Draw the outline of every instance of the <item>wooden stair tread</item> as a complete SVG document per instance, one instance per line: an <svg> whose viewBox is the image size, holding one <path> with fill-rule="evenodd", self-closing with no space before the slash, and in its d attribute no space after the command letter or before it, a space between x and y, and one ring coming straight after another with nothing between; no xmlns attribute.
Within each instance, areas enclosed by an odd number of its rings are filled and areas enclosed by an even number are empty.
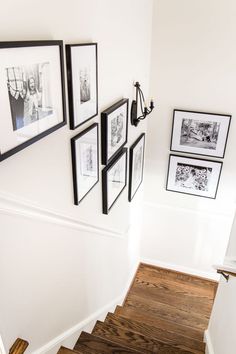
<svg viewBox="0 0 236 354"><path fill-rule="evenodd" d="M136 295L130 294L126 300L124 307L130 307L143 310L148 314L155 314L155 316L163 318L180 324L185 325L203 330L203 331L207 328L209 320L207 317L201 314L181 310L175 307L175 304L171 303L172 304L166 304L151 300L152 299L141 297Z"/></svg>
<svg viewBox="0 0 236 354"><path fill-rule="evenodd" d="M215 292L218 284L211 285L207 287L201 286L197 284L188 281L188 282L181 280L179 282L178 278L172 277L173 278L167 277L166 278L165 274L153 272L148 271L144 271L138 270L132 286L132 289L136 285L142 284L147 288L157 288L165 290L166 289L170 291L179 292L190 295L194 295L195 297L202 298L206 300L214 300L215 296Z"/></svg>
<svg viewBox="0 0 236 354"><path fill-rule="evenodd" d="M65 347L61 346L58 352L56 353L59 354L79 354L77 353L81 354L85 354L84 353L83 351L75 350L77 351L69 349Z"/></svg>
<svg viewBox="0 0 236 354"><path fill-rule="evenodd" d="M141 263L137 272L137 276L140 276L141 272L144 277L144 274L148 274L148 277L154 276L155 278L160 277L167 279L174 279L174 280L184 284L188 283L197 287L198 286L211 290L216 291L218 284L218 282L213 280L204 278L197 276L168 269L142 263Z"/></svg>
<svg viewBox="0 0 236 354"><path fill-rule="evenodd" d="M114 314L143 323L149 324L147 325L157 328L162 328L160 329L171 331L183 336L198 340L199 341L203 341L203 331L201 330L190 327L171 321L166 320L152 314L148 314L141 310L130 307L125 307L117 306Z"/></svg>
<svg viewBox="0 0 236 354"><path fill-rule="evenodd" d="M145 353L172 354L189 354L192 352L185 350L174 348L169 345L154 339L126 329L116 326L111 325L98 321L97 322L92 332L94 335L111 340L120 344L134 349L141 350L143 354Z"/></svg>
<svg viewBox="0 0 236 354"><path fill-rule="evenodd" d="M197 354L204 353L205 349L205 344L201 341L196 340L192 338L186 337L173 332L166 329L158 328L148 325L144 322L140 322L133 320L117 315L110 313L109 312L104 322L104 323L121 327L141 334L147 337L150 337L157 340L162 341L162 342L180 349L188 350L192 352Z"/></svg>
<svg viewBox="0 0 236 354"><path fill-rule="evenodd" d="M152 300L168 304L174 304L175 307L184 311L189 311L207 316L209 319L213 303L213 299L209 299L209 297L202 296L187 291L187 286L181 289L177 286L168 286L171 285L167 282L158 286L159 284L156 283L151 286L149 282L148 287L146 282L142 282L137 280L134 283L129 295L127 296L126 301L130 295L136 295L142 297L147 297Z"/></svg>
<svg viewBox="0 0 236 354"><path fill-rule="evenodd" d="M114 342L110 339L104 338L99 337L92 333L93 334L85 333L87 332L82 332L79 338L74 347L74 350L82 350L84 347L84 353L97 354L110 354L108 353L117 354L132 354L143 353L139 351Z"/></svg>

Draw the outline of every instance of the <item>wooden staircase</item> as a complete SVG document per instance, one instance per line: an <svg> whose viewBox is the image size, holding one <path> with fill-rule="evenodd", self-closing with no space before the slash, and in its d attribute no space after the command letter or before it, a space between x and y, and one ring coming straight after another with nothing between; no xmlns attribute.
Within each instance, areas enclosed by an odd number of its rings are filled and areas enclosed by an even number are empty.
<svg viewBox="0 0 236 354"><path fill-rule="evenodd" d="M207 327L217 287L217 283L213 281L161 268L140 264L134 280L125 300L123 306L117 306L114 313L108 313L103 323L98 320L91 334L82 332L72 351L62 346L57 354L74 354L78 353L97 354L118 353L116 354L135 353L184 354L196 353L194 354L201 354L205 352L205 345L203 341L204 332Z"/></svg>

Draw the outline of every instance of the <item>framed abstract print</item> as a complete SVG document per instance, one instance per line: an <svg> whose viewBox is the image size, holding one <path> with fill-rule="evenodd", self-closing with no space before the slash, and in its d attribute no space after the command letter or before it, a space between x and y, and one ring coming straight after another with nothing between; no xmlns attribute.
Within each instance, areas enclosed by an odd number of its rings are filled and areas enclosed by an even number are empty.
<svg viewBox="0 0 236 354"><path fill-rule="evenodd" d="M125 188L127 183L127 149L123 148L121 152L117 156L117 157L112 160L110 164L105 167L102 172L102 178L103 200L103 213L108 214L110 210L117 200L122 192Z"/></svg>
<svg viewBox="0 0 236 354"><path fill-rule="evenodd" d="M230 126L231 119L230 115L197 112L178 110L174 110L173 117L173 122L171 144L171 150L181 152L223 158L225 154L226 145Z"/></svg>
<svg viewBox="0 0 236 354"><path fill-rule="evenodd" d="M95 185L96 185L99 180L99 162L98 139L98 125L99 124L95 123L71 139L72 159L73 180L74 188L74 202L77 206Z"/></svg>
<svg viewBox="0 0 236 354"><path fill-rule="evenodd" d="M67 72L69 103L70 127L73 130L98 114L98 85L97 62L97 43L89 43L85 44L80 44L66 45Z"/></svg>
<svg viewBox="0 0 236 354"><path fill-rule="evenodd" d="M128 99L122 99L116 103L106 110L101 113L101 126L102 148L102 164L105 165L109 163L122 148L123 148L127 141L128 127Z"/></svg>
<svg viewBox="0 0 236 354"><path fill-rule="evenodd" d="M170 155L169 160L167 183L166 188L167 190L182 193L214 199L216 198L217 191L220 177L223 163L221 162L202 159L192 158L182 156L174 155Z"/></svg>
<svg viewBox="0 0 236 354"><path fill-rule="evenodd" d="M66 124L65 107L64 79L63 64L63 41L35 41L27 42L0 42L0 105L1 109L0 132L0 161L5 159L58 129Z"/></svg>
<svg viewBox="0 0 236 354"><path fill-rule="evenodd" d="M134 143L130 148L129 170L129 194L128 198L130 202L139 188L142 182L143 178L144 155L145 145L145 135L144 133L140 135L140 136Z"/></svg>

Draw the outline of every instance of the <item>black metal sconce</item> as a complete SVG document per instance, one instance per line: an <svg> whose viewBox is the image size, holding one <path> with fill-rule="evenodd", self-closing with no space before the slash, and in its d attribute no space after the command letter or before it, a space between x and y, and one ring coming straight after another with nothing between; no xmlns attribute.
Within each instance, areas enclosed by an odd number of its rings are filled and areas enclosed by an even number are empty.
<svg viewBox="0 0 236 354"><path fill-rule="evenodd" d="M145 100L144 95L140 87L139 81L138 83L137 81L134 85L136 88L136 100L134 100L132 101L131 110L131 124L135 126L137 126L141 120L143 120L151 113L154 108L154 103L152 99L151 98L149 109L147 106ZM138 98L139 100L141 112L142 113L138 118Z"/></svg>

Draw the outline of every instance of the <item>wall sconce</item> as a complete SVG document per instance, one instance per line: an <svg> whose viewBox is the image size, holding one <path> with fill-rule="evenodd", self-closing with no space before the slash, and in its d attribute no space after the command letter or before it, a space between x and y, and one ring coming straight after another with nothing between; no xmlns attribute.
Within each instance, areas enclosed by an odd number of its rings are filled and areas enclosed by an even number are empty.
<svg viewBox="0 0 236 354"><path fill-rule="evenodd" d="M150 114L154 108L154 103L152 99L151 98L149 109L147 106L145 100L144 95L140 87L139 81L138 83L137 81L134 85L136 88L136 100L134 100L132 101L131 110L131 124L135 126L137 126L142 119L143 121L146 117L146 116ZM138 117L137 115L138 109L138 98L139 100L141 111L142 114Z"/></svg>

